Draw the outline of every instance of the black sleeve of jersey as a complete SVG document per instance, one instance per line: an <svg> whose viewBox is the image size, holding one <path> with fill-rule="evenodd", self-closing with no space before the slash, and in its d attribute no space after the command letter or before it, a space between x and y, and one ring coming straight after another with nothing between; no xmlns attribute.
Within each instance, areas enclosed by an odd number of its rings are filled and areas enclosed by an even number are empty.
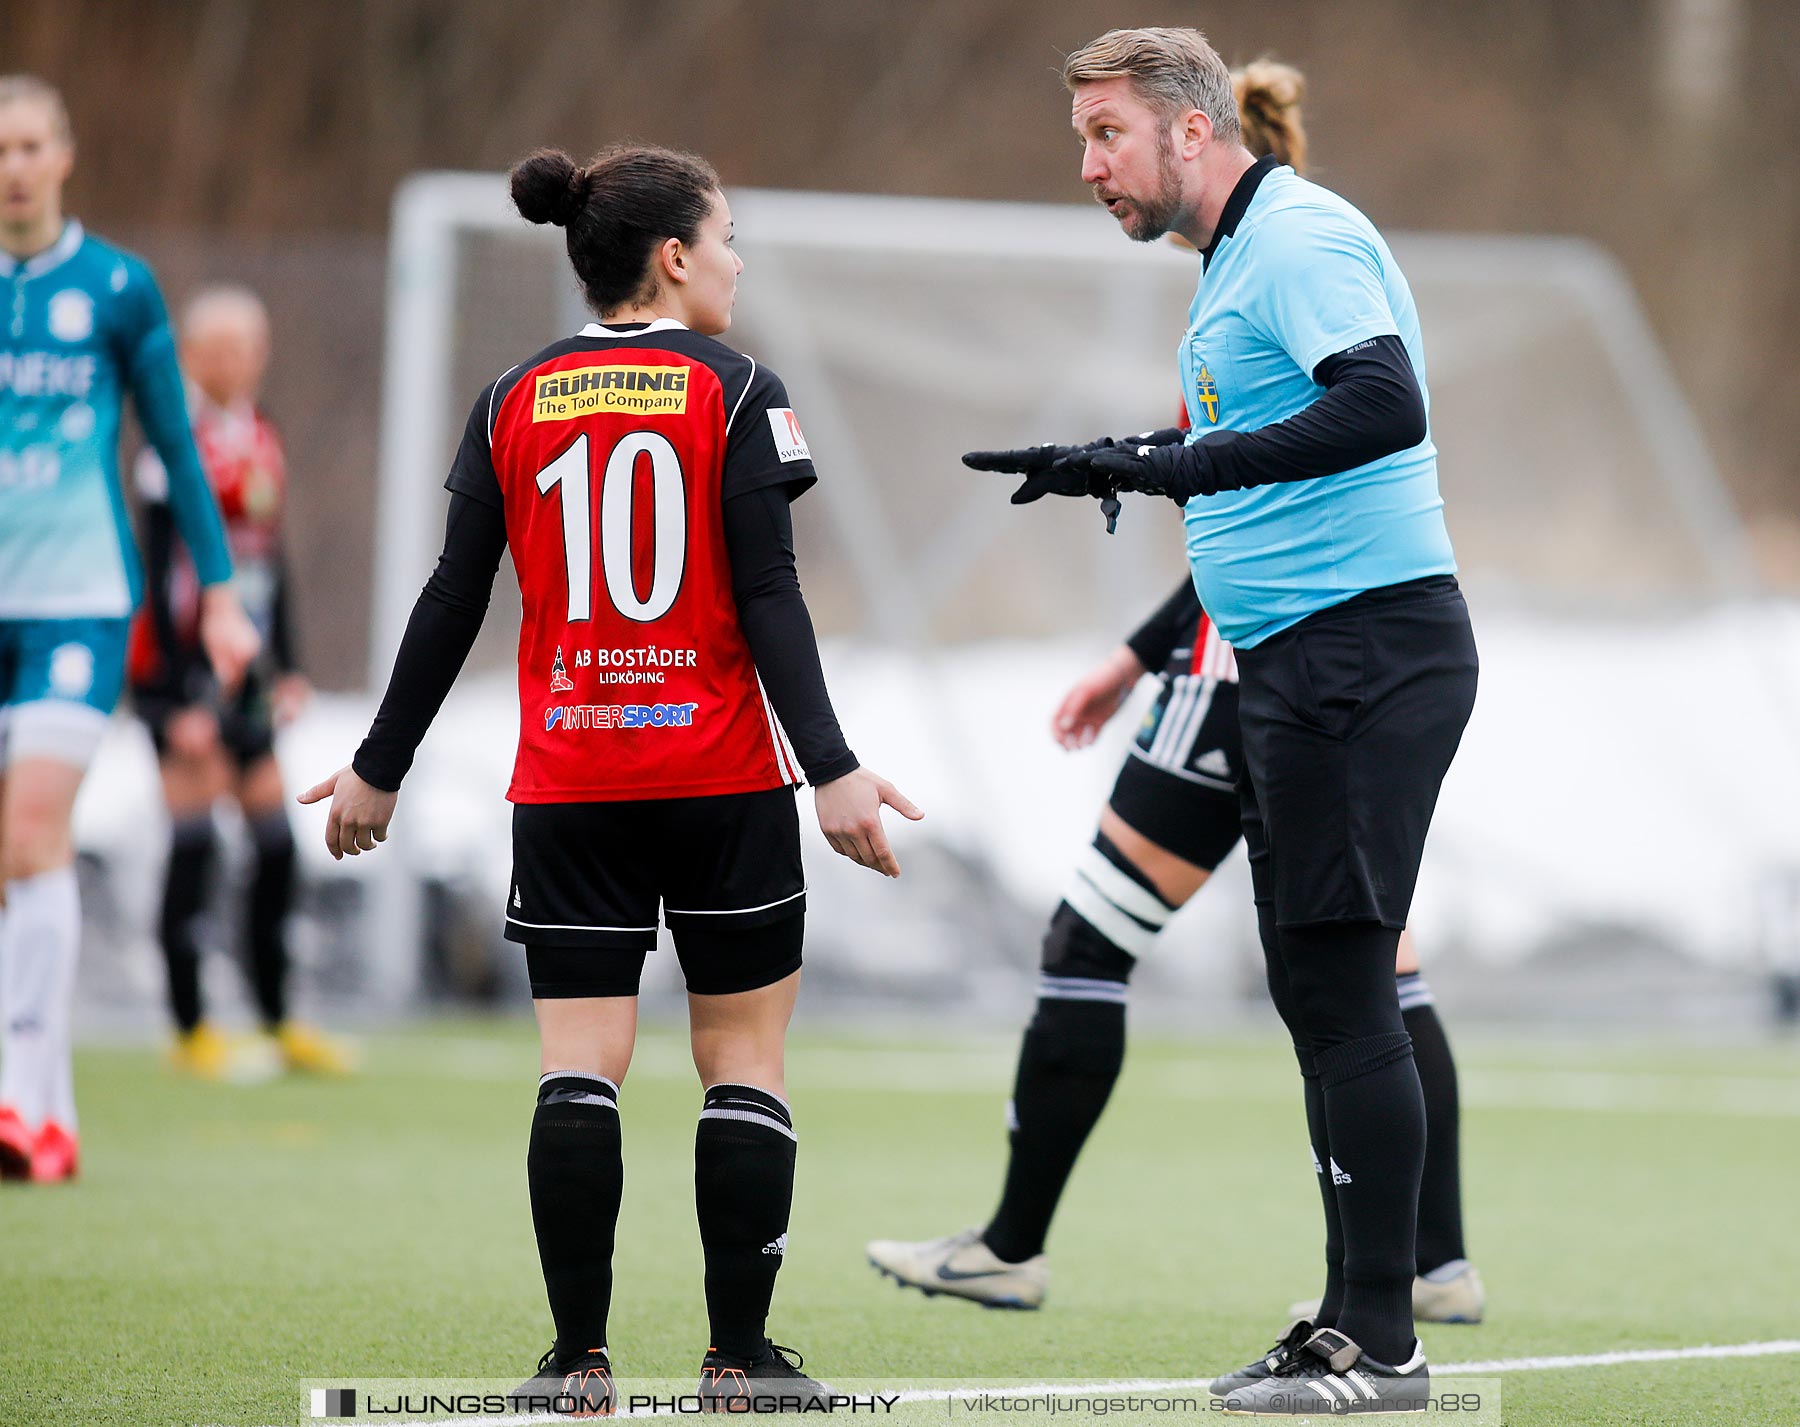
<svg viewBox="0 0 1800 1427"><path fill-rule="evenodd" d="M162 665L154 685L143 691L183 705L201 701L206 695L209 675L199 651L182 643L176 625L172 603L172 572L176 531L172 509L165 500L145 500L143 507L143 553L145 572L145 600Z"/></svg>
<svg viewBox="0 0 1800 1427"><path fill-rule="evenodd" d="M789 493L782 485L766 485L724 501L724 533L740 624L758 672L810 784L816 787L854 771L860 764L846 744L825 686L814 631L797 577Z"/></svg>
<svg viewBox="0 0 1800 1427"><path fill-rule="evenodd" d="M1314 370L1313 379L1327 389L1324 395L1294 416L1252 432L1222 431L1208 434L1195 443L1198 469L1186 470L1167 493L1181 504L1196 494L1318 478L1347 471L1419 444L1428 431L1424 398L1401 338L1387 334L1323 359Z"/></svg>
<svg viewBox="0 0 1800 1427"><path fill-rule="evenodd" d="M472 408L462 439L445 482L448 489L498 509L503 509L503 495L492 463L491 422L503 377L484 389Z"/></svg>
<svg viewBox="0 0 1800 1427"><path fill-rule="evenodd" d="M449 503L444 549L411 614L383 700L368 735L352 759L352 767L367 784L386 791L398 790L428 729L468 655L481 626L506 541L505 522L499 509L454 490Z"/></svg>
<svg viewBox="0 0 1800 1427"><path fill-rule="evenodd" d="M723 500L766 486L787 486L792 500L816 483L817 476L782 381L769 369L754 364L740 399L728 392L727 438L721 489Z"/></svg>
<svg viewBox="0 0 1800 1427"><path fill-rule="evenodd" d="M1183 638L1193 638L1197 631L1202 608L1191 578L1184 577L1180 584L1125 642L1146 670L1153 673L1160 673Z"/></svg>
<svg viewBox="0 0 1800 1427"><path fill-rule="evenodd" d="M272 620L269 642L269 654L276 670L282 674L291 674L299 668L298 649L294 632L290 577L285 552L277 551L274 562L274 586Z"/></svg>

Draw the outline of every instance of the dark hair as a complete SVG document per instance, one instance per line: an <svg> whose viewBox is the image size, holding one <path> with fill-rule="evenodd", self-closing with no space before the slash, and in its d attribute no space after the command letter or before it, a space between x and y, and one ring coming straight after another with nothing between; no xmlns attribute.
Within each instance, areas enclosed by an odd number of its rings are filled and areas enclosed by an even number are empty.
<svg viewBox="0 0 1800 1427"><path fill-rule="evenodd" d="M658 285L650 266L653 252L670 236L688 245L697 242L700 225L712 211L720 184L714 168L696 155L651 145L617 145L601 151L583 169L563 150L539 149L522 160L511 170L511 195L520 214L533 223L553 223L566 229L568 255L591 307L600 315L654 294Z"/></svg>

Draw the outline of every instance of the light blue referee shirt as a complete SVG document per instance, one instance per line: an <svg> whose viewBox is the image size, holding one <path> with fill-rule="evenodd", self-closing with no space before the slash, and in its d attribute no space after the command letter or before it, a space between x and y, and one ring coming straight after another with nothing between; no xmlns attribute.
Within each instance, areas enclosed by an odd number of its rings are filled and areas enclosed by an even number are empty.
<svg viewBox="0 0 1800 1427"><path fill-rule="evenodd" d="M1203 265L1178 358L1193 441L1219 429L1250 432L1291 417L1325 394L1311 375L1322 360L1372 338L1397 334L1407 350L1429 413L1424 355L1414 299L1386 244L1369 220L1343 198L1266 159L1248 171L1231 196ZM1418 445L1351 470L1325 477L1194 497L1185 507L1186 543L1193 578L1204 607L1224 637L1245 649L1365 590L1456 571L1436 477L1436 449L1428 433Z"/></svg>

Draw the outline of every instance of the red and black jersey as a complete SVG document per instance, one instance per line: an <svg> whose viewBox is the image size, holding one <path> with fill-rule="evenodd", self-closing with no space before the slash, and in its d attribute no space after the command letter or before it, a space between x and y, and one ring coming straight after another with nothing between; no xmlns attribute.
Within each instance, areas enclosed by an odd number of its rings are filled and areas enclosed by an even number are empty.
<svg viewBox="0 0 1800 1427"><path fill-rule="evenodd" d="M758 791L799 782L798 768L761 685L738 619L720 512L724 499L775 484L804 490L817 480L808 449L780 379L744 355L666 318L624 333L593 324L516 366L487 388L476 403L446 485L501 509L523 600L519 658L520 738L508 799L521 803L667 798Z"/></svg>
<svg viewBox="0 0 1800 1427"><path fill-rule="evenodd" d="M233 565L233 585L247 614L257 626L276 669L293 668L282 555L282 529L287 483L286 453L275 425L261 409L248 401L223 407L190 389L189 410L197 451L220 510ZM172 523L167 510L168 477L154 451L141 452L134 473L137 493L145 513L146 599L131 627L127 675L136 688L165 684L200 659L200 582L185 548L171 543Z"/></svg>

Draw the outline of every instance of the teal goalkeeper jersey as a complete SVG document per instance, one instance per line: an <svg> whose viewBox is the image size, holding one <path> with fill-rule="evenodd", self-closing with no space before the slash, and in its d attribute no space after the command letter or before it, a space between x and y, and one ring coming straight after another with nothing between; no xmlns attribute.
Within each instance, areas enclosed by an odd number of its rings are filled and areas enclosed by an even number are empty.
<svg viewBox="0 0 1800 1427"><path fill-rule="evenodd" d="M172 511L204 585L230 579L231 567L223 530L195 448L165 305L151 272L142 261L90 236L71 220L51 248L22 262L0 252L0 410L0 620L127 617L141 594L142 576L119 475L118 449L123 400L129 392L146 436L168 469Z"/></svg>

